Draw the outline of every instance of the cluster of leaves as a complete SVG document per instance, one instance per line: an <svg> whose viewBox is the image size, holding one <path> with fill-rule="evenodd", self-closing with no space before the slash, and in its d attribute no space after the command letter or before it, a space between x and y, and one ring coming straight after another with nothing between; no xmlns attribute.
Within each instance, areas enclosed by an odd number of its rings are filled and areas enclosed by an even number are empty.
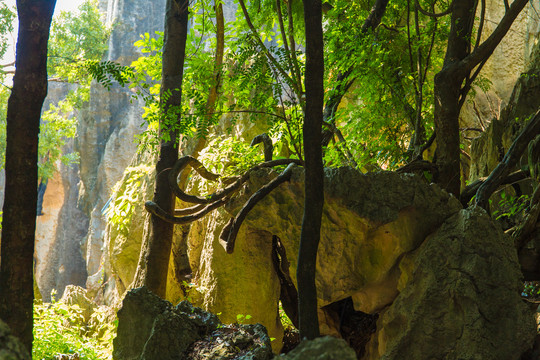
<svg viewBox="0 0 540 360"><path fill-rule="evenodd" d="M421 117L428 133L433 129L433 77L442 64L444 52L444 39L448 30L446 19L442 20L420 15L419 21L422 31L419 35L407 27L407 3L403 1L391 2L388 6L381 25L373 32L363 32L357 19L366 19L370 9L361 2L354 2L337 0L332 3L333 8L327 14L329 25L325 34L327 74L326 85L329 90L328 95L332 94L334 82L338 75L348 73L349 81L354 80L342 107L338 111L334 121L341 129L355 159L360 166L375 165L386 168L393 169L403 164L414 127L417 107L421 105ZM418 84L418 52L422 53L423 75L426 79L420 88ZM327 160L339 164L339 149L328 149ZM422 94L422 102L418 105L416 96L420 90ZM429 2L419 1L422 6L430 8Z"/></svg>
<svg viewBox="0 0 540 360"><path fill-rule="evenodd" d="M108 39L110 32L102 23L96 0L88 0L80 5L77 12L62 12L57 16L55 16L51 25L51 35L48 46L48 74L64 81L88 84L92 79L86 73L84 65L86 61L102 59L101 58L107 49Z"/></svg>
<svg viewBox="0 0 540 360"><path fill-rule="evenodd" d="M48 179L52 177L56 169L56 160L60 160L63 164L67 165L79 162L79 154L76 152L65 152L64 150L67 140L76 136L76 126L77 128L76 118L70 116L74 109L72 97L76 94L70 93L67 98L57 103L57 105L51 104L49 110L45 111L42 116L42 124L40 128L39 141L39 156L40 160L38 164L40 177L43 179Z"/></svg>
<svg viewBox="0 0 540 360"><path fill-rule="evenodd" d="M67 164L72 164L78 162L80 156L75 152L64 152L67 139L76 137L77 120L74 114L89 98L90 83L92 78L86 71L84 65L88 62L96 61L101 58L106 49L109 30L102 24L96 0L86 0L79 8L76 13L62 12L53 18L48 54L48 72L51 80L77 84L76 90L70 91L65 99L56 104L51 104L49 109L43 112L41 121L39 145L39 175L42 180L50 178L54 173L57 161ZM10 92L10 88L6 86L0 86L0 169L4 166L5 154L7 103ZM5 19L13 19L14 14L9 13L10 9L0 3L0 10L2 17L0 24L0 38L13 29L11 24L2 24ZM0 55L5 51L3 41Z"/></svg>
<svg viewBox="0 0 540 360"><path fill-rule="evenodd" d="M225 59L218 80L222 85L218 100L210 114L206 108L209 91L215 84L213 58L216 47L215 40L211 33L215 26L212 20L215 16L211 1L203 0L190 4L191 26L187 41L183 88L183 104L169 114L160 114L160 101L171 94L160 94L161 56L163 33L144 34L136 44L145 55L126 68L112 63L94 63L91 68L94 77L107 87L115 80L135 90L136 97L145 101L145 118L148 124L157 123L162 119L161 130L155 124L144 136L154 139L145 143L155 144L172 129L177 133L190 137L207 138L223 114L232 114L232 123L241 116L254 121L264 121L270 128L280 154L302 158L302 100L295 79L296 72L304 73L305 59L301 50L304 45L302 4L298 1L283 4L279 12L275 1L261 0L247 3L247 10L257 35L249 27L239 5L234 23L226 24L225 41ZM382 24L373 31L364 31L358 19L367 19L372 4L358 1L334 0L326 3L325 31L326 97L331 97L340 74L346 73L353 84L335 117L330 120L341 129L347 144L347 150L343 142L335 141L328 146L325 152L326 166L338 166L348 164L345 152L350 153L363 170L371 165L391 169L398 167L406 161L412 135L418 116L425 131L424 138L433 130L433 77L442 64L449 24L448 17L432 17L413 10L416 5L404 0L389 4ZM418 5L430 11L447 8L448 4L444 1L418 0ZM297 46L286 50L279 23L285 24L286 38L294 37ZM262 41L267 49L261 48Z"/></svg>
<svg viewBox="0 0 540 360"><path fill-rule="evenodd" d="M145 165L140 165L135 167L129 167L125 170L123 180L117 183L116 187L113 191L114 195L111 199L106 210L107 219L110 224L115 227L117 231L125 235L128 233L131 222L132 216L136 208L140 206L144 198L147 185L150 180L151 168Z"/></svg>
<svg viewBox="0 0 540 360"><path fill-rule="evenodd" d="M521 295L524 297L531 299L538 299L540 296L540 284L537 280L533 282L525 282L523 290Z"/></svg>
<svg viewBox="0 0 540 360"><path fill-rule="evenodd" d="M1 1L0 6L0 58L1 60L7 51L9 42L7 38L8 34L13 31L13 23L15 16L15 12L8 5ZM2 73L2 69L0 67L0 78Z"/></svg>
<svg viewBox="0 0 540 360"><path fill-rule="evenodd" d="M82 310L78 305L68 305L62 302L56 302L50 303L35 302L34 307L34 326L33 359L53 359L60 354L72 355L76 353L80 359L99 360L112 359L112 341L116 333L117 321L110 322L105 308L98 308L87 325Z"/></svg>
<svg viewBox="0 0 540 360"><path fill-rule="evenodd" d="M143 34L140 40L135 43L144 55L129 66L124 66L108 62L96 62L87 64L87 69L103 86L110 87L115 80L122 86L128 86L134 91L134 97L144 101L144 117L149 127L141 142L153 145L158 143L159 136L166 137L170 130L182 135L190 137L206 138L223 114L233 114L229 118L233 124L241 116L253 121L265 121L269 125L274 125L286 118L297 126L294 135L284 126L275 128L282 132L276 138L289 138L289 143L297 143L299 134L297 125L299 121L291 118L291 114L301 114L301 110L287 91L289 85L284 83L257 44L252 35L248 33L243 17L240 13L233 24L227 24L225 61L222 69L214 69L215 38L207 35L214 26L212 19L216 16L209 1L199 1L191 4L190 12L193 24L188 35L182 92L183 103L179 109L171 109L169 114L160 114L160 104L171 94L164 94L160 92L161 62L163 39L163 33ZM216 81L221 83L221 92L212 112L208 114L207 103L210 89L216 85ZM290 70L282 49L274 46L271 50L281 67ZM262 33L264 40L271 40L275 34L270 30ZM299 52L300 66L303 70L303 58ZM217 80L214 76L216 70L220 73ZM297 107L295 113L289 109L293 106ZM156 124L160 121L161 130ZM262 19L258 13L257 18Z"/></svg>
<svg viewBox="0 0 540 360"><path fill-rule="evenodd" d="M258 147L251 147L246 143L233 136L215 137L200 155L199 159L212 172L226 176L231 176L238 175L243 173L253 166L263 161L263 157L262 153Z"/></svg>
<svg viewBox="0 0 540 360"><path fill-rule="evenodd" d="M523 215L523 211L524 212L528 206L529 202L529 195L514 196L510 194L503 190L500 194L500 200L497 207L498 209L492 212L492 216L497 220L505 218L509 219L513 219L517 216Z"/></svg>

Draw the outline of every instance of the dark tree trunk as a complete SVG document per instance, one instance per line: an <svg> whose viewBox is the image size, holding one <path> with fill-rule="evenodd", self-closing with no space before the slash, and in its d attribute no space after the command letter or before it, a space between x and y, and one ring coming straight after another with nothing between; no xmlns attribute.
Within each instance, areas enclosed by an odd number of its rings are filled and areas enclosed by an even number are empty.
<svg viewBox="0 0 540 360"><path fill-rule="evenodd" d="M7 138L5 171L6 175L5 194L3 213L0 270L0 318L10 326L14 334L20 338L31 354L33 335L33 260L36 220L38 173L38 136L42 105L47 93L47 47L50 25L56 0L17 0L19 27L16 51L16 68L11 95L8 101L7 120Z"/></svg>
<svg viewBox="0 0 540 360"><path fill-rule="evenodd" d="M168 183L168 172L174 165L178 158L178 136L177 132L170 130L170 126L180 117L182 80L188 24L188 0L167 0L165 19L164 45L162 59L161 112L162 110L160 155L156 167L156 184L153 201L169 214L174 214L175 197ZM169 260L172 243L174 225L152 215L147 258L146 273L144 283L152 291L162 298L166 297L166 288ZM168 136L163 138L163 134Z"/></svg>
<svg viewBox="0 0 540 360"><path fill-rule="evenodd" d="M452 4L451 25L446 54L442 69L435 77L434 91L435 103L435 130L437 138L437 164L440 171L436 182L449 192L459 197L460 189L460 153L459 120L460 109L464 102L472 83L483 65L491 55L510 28L513 22L527 3L527 0L515 0L505 14L494 31L482 44L476 46L471 53L471 39L477 3L475 0L454 0Z"/></svg>
<svg viewBox="0 0 540 360"><path fill-rule="evenodd" d="M442 70L435 77L434 89L435 95L435 131L437 135L437 162L439 169L438 183L449 192L459 197L460 189L460 153L459 122L461 86L468 72L458 64L470 53L471 44L470 39L473 27L477 4L477 0L457 0L452 4L453 8L451 16L451 25L446 54Z"/></svg>
<svg viewBox="0 0 540 360"><path fill-rule="evenodd" d="M305 200L298 260L297 276L299 304L299 325L301 338L312 339L319 336L317 296L315 281L317 250L320 238L321 219L324 202L324 177L321 142L322 138L323 104L324 90L323 86L324 66L323 51L322 12L321 0L304 0L304 11L306 42L306 70L305 80L306 98L305 115L303 131L305 162Z"/></svg>

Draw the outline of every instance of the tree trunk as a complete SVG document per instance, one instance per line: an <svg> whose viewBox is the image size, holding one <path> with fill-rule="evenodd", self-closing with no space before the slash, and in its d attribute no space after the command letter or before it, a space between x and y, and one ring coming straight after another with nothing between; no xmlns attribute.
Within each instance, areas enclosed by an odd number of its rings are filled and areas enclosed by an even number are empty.
<svg viewBox="0 0 540 360"><path fill-rule="evenodd" d="M298 260L297 274L299 305L299 328L301 338L312 339L319 336L317 296L315 280L317 251L320 238L321 219L324 202L324 177L321 142L322 138L323 104L324 91L323 82L324 71L322 17L322 5L321 0L304 0L304 11L306 42L306 70L305 74L306 102L303 131L305 162L305 200Z"/></svg>
<svg viewBox="0 0 540 360"><path fill-rule="evenodd" d="M458 197L460 192L460 155L459 118L460 110L475 78L484 64L488 59L510 28L516 18L527 3L527 0L515 0L508 9L496 28L482 44L476 44L474 49L471 53L471 39L477 4L476 0L456 0L452 3L451 26L445 58L442 69L435 77L434 91L435 103L434 117L437 140L437 163L439 170L439 175L436 181L443 188Z"/></svg>
<svg viewBox="0 0 540 360"><path fill-rule="evenodd" d="M461 85L469 72L458 64L470 53L471 45L470 39L473 27L477 1L473 0L457 0L452 3L451 25L446 54L442 70L435 77L434 91L435 95L435 131L437 135L437 162L439 169L439 176L435 181L450 193L459 196L460 190L460 154L459 123Z"/></svg>
<svg viewBox="0 0 540 360"><path fill-rule="evenodd" d="M186 42L188 26L188 0L167 0L165 19L164 43L162 59L161 112L160 137L161 135L160 154L156 167L156 183L154 195L154 202L167 212L172 215L174 211L175 198L168 182L168 172L174 165L178 157L178 133L171 128L180 116L181 102L181 93ZM172 244L174 225L164 221L152 214L150 230L146 272L144 283L148 288L159 296L165 299L169 260Z"/></svg>
<svg viewBox="0 0 540 360"><path fill-rule="evenodd" d="M459 104L461 85L463 81L463 77L458 77L454 71L449 71L444 69L435 76L434 86L435 100L435 131L437 135L437 156L436 160L439 171L436 181L442 188L458 197L460 193L460 148L459 125Z"/></svg>
<svg viewBox="0 0 540 360"><path fill-rule="evenodd" d="M33 306L33 262L37 204L38 166L38 136L42 105L47 93L47 47L50 26L56 0L17 0L19 27L16 51L16 68L11 95L8 102L7 119L6 172L5 197L3 212L0 270L0 318L10 326L15 336L19 337L30 352L32 348Z"/></svg>

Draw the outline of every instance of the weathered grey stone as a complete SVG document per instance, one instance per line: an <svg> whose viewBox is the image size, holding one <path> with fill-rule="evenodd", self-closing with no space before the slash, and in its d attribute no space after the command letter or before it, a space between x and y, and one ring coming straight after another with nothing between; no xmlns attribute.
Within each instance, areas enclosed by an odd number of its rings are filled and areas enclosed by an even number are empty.
<svg viewBox="0 0 540 360"><path fill-rule="evenodd" d="M471 166L469 180L473 181L480 177L488 176L508 150L515 138L526 124L527 117L536 112L540 105L538 94L540 90L540 44L537 39L540 34L536 33L531 55L526 68L515 73L521 75L510 85L511 95L508 100L508 105L499 112L496 117L491 117L486 120L491 121L485 132L478 136L472 141L470 154L471 158Z"/></svg>
<svg viewBox="0 0 540 360"><path fill-rule="evenodd" d="M156 318L161 314L172 309L172 305L168 302L161 299L146 288L142 287L128 291L122 303L122 307L118 312L118 324L117 335L113 342L113 358L117 360L132 360L139 359L147 340L150 336Z"/></svg>
<svg viewBox="0 0 540 360"><path fill-rule="evenodd" d="M286 359L287 360L303 360L307 359L312 360L356 360L356 353L343 339L339 339L329 336L325 336L309 341L304 340L294 349L285 355L275 357L274 360Z"/></svg>
<svg viewBox="0 0 540 360"><path fill-rule="evenodd" d="M140 360L157 360L159 359L168 360L190 359L183 354L191 344L200 338L197 326L193 324L185 314L166 310L155 318L151 333L145 344Z"/></svg>
<svg viewBox="0 0 540 360"><path fill-rule="evenodd" d="M513 243L480 207L461 211L450 218L434 234L429 236L415 253L405 257L400 263L401 275L399 281L400 294L388 309L380 317L377 324L377 332L368 346L368 352L364 359L432 359L465 360L482 359L505 360L518 359L523 352L530 347L535 335L535 324L532 314L520 298L521 276Z"/></svg>
<svg viewBox="0 0 540 360"><path fill-rule="evenodd" d="M84 237L88 227L88 218L77 208L78 188L78 164L67 165L59 162L56 164L58 170L48 182L43 201L42 215L38 216L36 220L36 231L35 250L36 262L35 273L36 281L45 301L51 301L50 293L55 288L58 298L62 296L65 286L71 284L83 286L87 275L84 257L80 245L80 240ZM51 82L46 100L43 107L43 111L48 110L50 106L65 98L69 91L74 91L78 85L55 82ZM73 152L73 139L69 139L63 149L64 154ZM70 114L71 117L77 114Z"/></svg>
<svg viewBox="0 0 540 360"><path fill-rule="evenodd" d="M193 306L185 300L174 307L168 302L159 298L144 287L128 291L118 314L119 324L117 337L114 341L114 359L121 360L133 359L148 360L175 359L181 360L208 359L232 359L269 360L272 356L270 340L265 328L261 324L251 325L223 325L215 315Z"/></svg>
<svg viewBox="0 0 540 360"><path fill-rule="evenodd" d="M5 360L31 360L31 357L26 349L20 340L12 334L10 329L7 324L0 320L0 359Z"/></svg>
<svg viewBox="0 0 540 360"><path fill-rule="evenodd" d="M221 359L254 360L270 360L273 356L269 338L265 328L261 324L245 325L232 324L234 325L223 326L208 334L205 338L194 343L186 354L186 359L192 360Z"/></svg>

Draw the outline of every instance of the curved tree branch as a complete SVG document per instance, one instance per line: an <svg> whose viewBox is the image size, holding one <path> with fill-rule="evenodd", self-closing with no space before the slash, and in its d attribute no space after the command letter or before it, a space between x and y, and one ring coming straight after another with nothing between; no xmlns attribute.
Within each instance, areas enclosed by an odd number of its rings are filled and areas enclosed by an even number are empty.
<svg viewBox="0 0 540 360"><path fill-rule="evenodd" d="M528 2L528 0L514 0L510 7L501 20L496 28L486 40L480 45L469 55L462 60L459 65L461 67L467 72L471 71L479 64L490 56L508 31L516 18Z"/></svg>
<svg viewBox="0 0 540 360"><path fill-rule="evenodd" d="M487 210L488 201L492 193L499 187L503 180L509 173L511 169L515 166L531 140L535 138L540 132L540 109L530 121L514 141L503 159L491 173L485 182L478 188L476 199L476 204L481 207Z"/></svg>
<svg viewBox="0 0 540 360"><path fill-rule="evenodd" d="M228 186L210 195L204 197L186 194L177 184L177 179L178 175L187 165L191 165L200 175L207 179L215 181L219 176L208 171L204 167L198 160L190 156L184 156L178 160L169 173L169 184L174 194L181 200L189 203L200 204L210 204L230 194L239 189L242 184L247 181L251 173L256 170L263 168L289 164L294 163L298 165L303 165L303 161L296 159L280 159L269 161L256 165L250 169L234 182Z"/></svg>
<svg viewBox="0 0 540 360"><path fill-rule="evenodd" d="M257 135L252 141L250 145L252 147L260 143L263 143L264 147L264 160L267 161L272 161L273 155L273 146L271 138L265 133L262 134L258 135Z"/></svg>
<svg viewBox="0 0 540 360"><path fill-rule="evenodd" d="M447 10L444 11L440 13L429 12L423 9L420 5L418 0L415 0L415 4L418 11L424 15L431 17L436 18L448 15L449 14L452 12L452 7L453 3L451 3Z"/></svg>
<svg viewBox="0 0 540 360"><path fill-rule="evenodd" d="M290 163L283 173L262 187L250 197L250 198L235 217L230 220L228 224L224 227L220 236L220 239L226 243L225 247L228 254L233 252L236 238L241 225L251 209L260 201L283 182L290 180L294 166L294 163Z"/></svg>
<svg viewBox="0 0 540 360"><path fill-rule="evenodd" d="M476 180L467 186L462 192L459 199L463 206L466 207L470 201L477 192L480 186L485 182L487 178L485 177ZM502 180L500 186L506 185L510 185L530 177L530 173L528 169L526 170L519 170L510 174Z"/></svg>
<svg viewBox="0 0 540 360"><path fill-rule="evenodd" d="M230 199L226 198L222 199L218 200L207 206L203 207L201 211L188 215L180 217L176 217L169 214L160 207L155 203L151 201L147 201L145 204L145 209L152 214L169 223L176 224L187 224L199 219L211 211L223 205Z"/></svg>

